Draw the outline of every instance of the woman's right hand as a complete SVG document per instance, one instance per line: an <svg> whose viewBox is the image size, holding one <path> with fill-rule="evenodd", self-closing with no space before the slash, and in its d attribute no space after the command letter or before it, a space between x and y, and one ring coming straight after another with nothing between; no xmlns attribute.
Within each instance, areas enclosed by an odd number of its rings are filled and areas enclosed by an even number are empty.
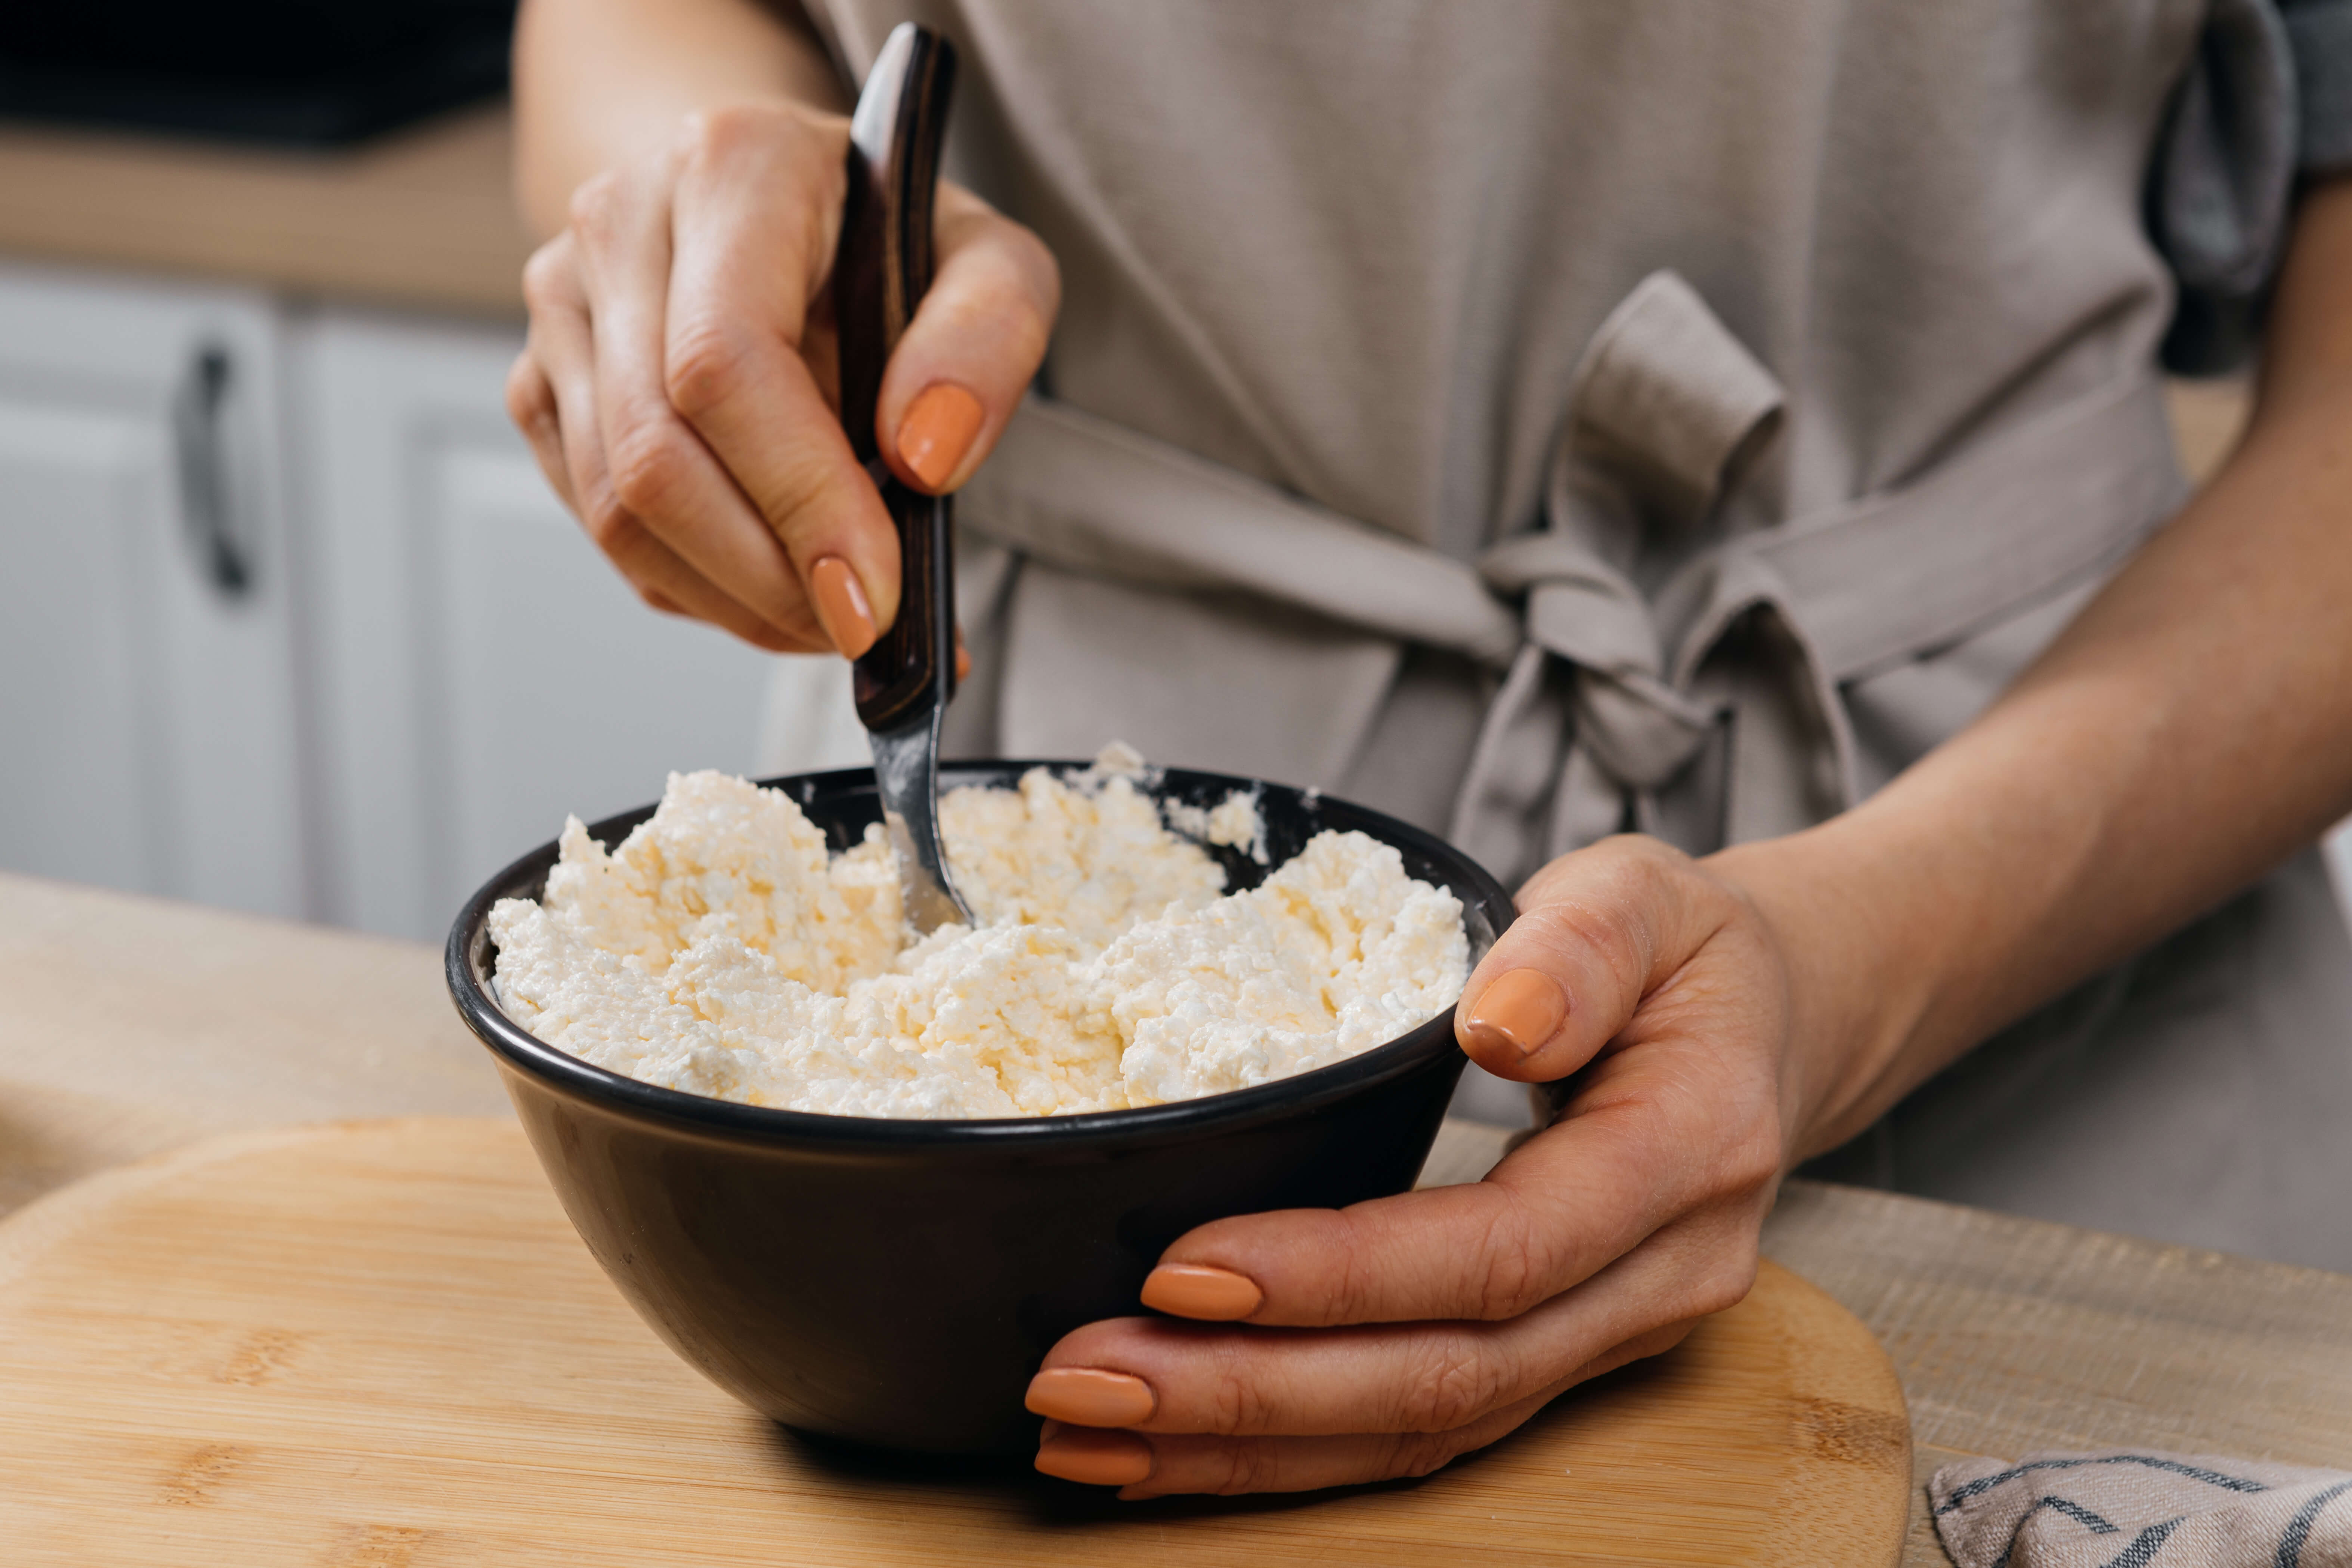
<svg viewBox="0 0 2352 1568"><path fill-rule="evenodd" d="M849 126L841 117L776 102L695 114L661 153L588 179L572 198L569 227L531 257L524 275L530 336L508 379L508 405L551 484L595 542L651 606L717 624L763 649L861 654L894 621L899 595L898 543L885 508L840 427L829 280L840 224ZM900 480L932 494L962 485L992 448L1042 360L1059 300L1058 268L1042 241L963 189L943 182L937 196L935 279L887 365L876 409L878 449Z"/></svg>

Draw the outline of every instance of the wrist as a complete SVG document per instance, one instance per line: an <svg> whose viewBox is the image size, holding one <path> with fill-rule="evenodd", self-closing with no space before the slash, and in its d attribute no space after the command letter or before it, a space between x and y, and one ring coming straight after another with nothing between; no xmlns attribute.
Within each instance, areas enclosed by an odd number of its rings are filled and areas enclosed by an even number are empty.
<svg viewBox="0 0 2352 1568"><path fill-rule="evenodd" d="M1706 859L1706 868L1740 890L1757 910L1783 963L1789 991L1789 1037L1785 1069L1790 1083L1790 1163L1824 1152L1861 1132L1916 1081L1909 1061L1934 990L1935 944L1918 939L1916 904L1903 879L1888 877L1889 855L1849 816L1801 833L1732 847Z"/></svg>

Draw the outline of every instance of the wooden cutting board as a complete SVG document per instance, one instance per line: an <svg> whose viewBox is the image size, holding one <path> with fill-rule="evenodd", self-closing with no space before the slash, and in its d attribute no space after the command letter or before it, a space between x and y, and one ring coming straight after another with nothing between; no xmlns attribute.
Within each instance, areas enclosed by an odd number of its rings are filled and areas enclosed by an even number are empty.
<svg viewBox="0 0 2352 1568"><path fill-rule="evenodd" d="M620 1300L568 1226L516 1126L500 1120L419 1119L310 1127L232 1138L92 1178L31 1205L0 1227L0 1549L9 1563L213 1568L436 1568L486 1564L1160 1564L1695 1563L1888 1564L1896 1557L1909 1501L1909 1430L1894 1372L1866 1331L1827 1296L1768 1262L1749 1300L1700 1327L1676 1352L1570 1394L1509 1440L1423 1481L1309 1497L1128 1504L1022 1473L852 1465L751 1414L677 1361Z"/></svg>

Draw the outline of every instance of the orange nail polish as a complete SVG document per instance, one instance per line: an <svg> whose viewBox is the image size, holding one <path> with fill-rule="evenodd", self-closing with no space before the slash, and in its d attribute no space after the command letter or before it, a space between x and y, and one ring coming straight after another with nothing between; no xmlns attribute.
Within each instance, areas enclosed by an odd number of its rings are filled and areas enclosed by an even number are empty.
<svg viewBox="0 0 2352 1568"><path fill-rule="evenodd" d="M845 658L857 658L871 647L877 635L869 604L858 580L844 560L829 555L817 561L809 570L808 579L813 606L828 637Z"/></svg>
<svg viewBox="0 0 2352 1568"><path fill-rule="evenodd" d="M1538 970L1512 969L1490 984L1480 994L1462 1024L1465 1042L1508 1060L1532 1055L1558 1030L1569 1013L1569 999L1558 982Z"/></svg>
<svg viewBox="0 0 2352 1568"><path fill-rule="evenodd" d="M1034 1460L1034 1468L1047 1475L1087 1485L1122 1486L1141 1482L1150 1476L1154 1464L1151 1446L1142 1438L1128 1432L1066 1429L1042 1442Z"/></svg>
<svg viewBox="0 0 2352 1568"><path fill-rule="evenodd" d="M1229 1321L1245 1318L1260 1307L1265 1296L1259 1286L1242 1274L1215 1267L1182 1264L1162 1264L1152 1270L1139 1292L1143 1305L1173 1315L1204 1321Z"/></svg>
<svg viewBox="0 0 2352 1568"><path fill-rule="evenodd" d="M1133 1426L1150 1418L1156 1407L1156 1395L1149 1384L1135 1376L1095 1368L1053 1368L1036 1373L1027 1390L1024 1405L1032 1413L1085 1427L1115 1427Z"/></svg>
<svg viewBox="0 0 2352 1568"><path fill-rule="evenodd" d="M915 398L903 417L897 436L900 458L928 489L940 491L961 466L979 431L985 416L982 404L970 391L950 382L934 383Z"/></svg>

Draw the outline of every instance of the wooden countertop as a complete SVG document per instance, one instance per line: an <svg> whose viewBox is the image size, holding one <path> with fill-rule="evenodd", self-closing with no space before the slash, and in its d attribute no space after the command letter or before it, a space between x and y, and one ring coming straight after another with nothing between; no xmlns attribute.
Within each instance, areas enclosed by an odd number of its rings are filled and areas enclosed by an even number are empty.
<svg viewBox="0 0 2352 1568"><path fill-rule="evenodd" d="M1832 1293L1881 1338L1904 1381L1914 1426L1918 1480L1955 1456L2131 1444L2352 1468L2352 1278L2148 1243L1878 1193L1791 1183L1766 1229L1766 1251ZM504 1100L485 1055L453 1015L435 949L0 874L0 1213L79 1175L211 1134L303 1120L409 1113L505 1114ZM1474 1180L1501 1151L1499 1130L1450 1122L1426 1180ZM1946 1562L1916 1498L1905 1563L1923 1568Z"/></svg>
<svg viewBox="0 0 2352 1568"><path fill-rule="evenodd" d="M509 196L511 134L503 103L453 113L343 152L277 151L169 137L0 123L0 254L256 282L302 292L504 317L520 314L520 271L530 248Z"/></svg>

